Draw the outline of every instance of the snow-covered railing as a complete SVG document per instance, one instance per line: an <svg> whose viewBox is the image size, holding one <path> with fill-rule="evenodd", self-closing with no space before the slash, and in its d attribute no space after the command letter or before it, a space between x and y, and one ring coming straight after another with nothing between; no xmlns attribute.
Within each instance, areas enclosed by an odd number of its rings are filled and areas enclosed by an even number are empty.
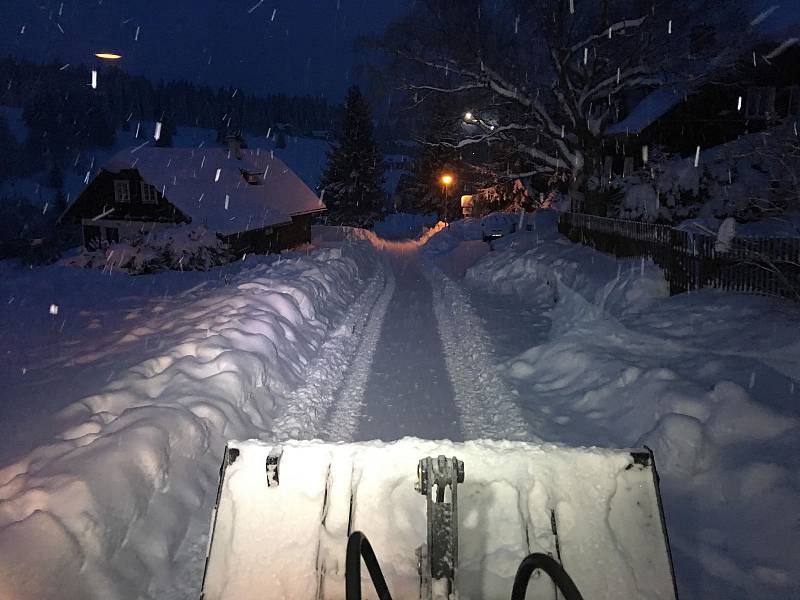
<svg viewBox="0 0 800 600"><path fill-rule="evenodd" d="M649 257L664 270L672 295L705 287L783 297L800 301L800 238L735 237L725 244L720 244L715 236L686 232L669 226L576 213L563 213L559 219L559 231L575 242L586 244L619 257Z"/></svg>

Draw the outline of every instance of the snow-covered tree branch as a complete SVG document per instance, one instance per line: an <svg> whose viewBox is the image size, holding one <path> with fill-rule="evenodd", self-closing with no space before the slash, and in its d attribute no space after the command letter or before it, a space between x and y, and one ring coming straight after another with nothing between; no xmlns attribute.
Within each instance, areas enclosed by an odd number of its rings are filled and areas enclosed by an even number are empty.
<svg viewBox="0 0 800 600"><path fill-rule="evenodd" d="M394 70L411 94L450 95L460 100L464 109L490 115L495 128L487 132L479 127L453 128L450 137L432 142L454 149L481 144L504 147L502 164L495 169L500 179L513 158L519 172L549 174L558 170L571 181L570 192L579 202L589 176L600 167L603 150L603 133L610 124L624 119L642 96L659 85L680 82L698 82L730 62L747 31L747 22L737 23L737 1L710 10L710 1L644 2L636 0L606 0L570 4L560 0L507 0L500 2L424 0L389 30L382 43L394 60ZM726 35L714 35L713 43L697 48L698 31L724 23Z"/></svg>

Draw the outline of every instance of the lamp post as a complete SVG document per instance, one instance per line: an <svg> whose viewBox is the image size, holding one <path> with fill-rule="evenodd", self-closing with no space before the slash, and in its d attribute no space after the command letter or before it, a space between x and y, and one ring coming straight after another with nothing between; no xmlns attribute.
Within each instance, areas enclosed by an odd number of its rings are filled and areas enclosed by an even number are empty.
<svg viewBox="0 0 800 600"><path fill-rule="evenodd" d="M444 195L444 211L443 209L445 223L448 222L449 212L448 202L449 196L449 186L453 183L454 179L452 175L447 173L442 175L441 180L443 185Z"/></svg>
<svg viewBox="0 0 800 600"><path fill-rule="evenodd" d="M122 58L121 54L110 52L98 52L93 55L99 60L99 64L103 64L103 62L112 63ZM93 69L92 73L91 88L96 89L98 85L98 78L99 66L98 69Z"/></svg>

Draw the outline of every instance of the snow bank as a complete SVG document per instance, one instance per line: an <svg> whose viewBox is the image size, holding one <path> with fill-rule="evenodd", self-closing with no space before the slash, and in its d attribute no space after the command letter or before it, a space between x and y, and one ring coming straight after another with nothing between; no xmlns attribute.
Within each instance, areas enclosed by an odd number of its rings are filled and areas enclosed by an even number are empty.
<svg viewBox="0 0 800 600"><path fill-rule="evenodd" d="M64 409L57 417L59 433L53 441L0 470L0 597L17 599L70 598L138 599L154 597L155 580L170 576L167 571L194 519L206 520L210 491L214 489L225 440L269 428L289 393L303 381L305 369L322 342L332 333L373 269L368 244L324 248L307 255L243 269L228 286L170 312L154 316L147 326L127 332L132 339L159 331L171 343L110 381L104 389Z"/></svg>
<svg viewBox="0 0 800 600"><path fill-rule="evenodd" d="M548 297L550 304L556 304L561 296L572 292L578 294L588 303L581 308L591 312L600 309L615 315L644 310L653 300L668 297L668 286L660 269L649 260L619 261L608 255L598 253L586 246L572 243L557 233L558 218L556 212L542 210L533 214L531 230L500 239L494 246L500 251L489 255L467 272L467 280L475 284L486 285L501 293Z"/></svg>
<svg viewBox="0 0 800 600"><path fill-rule="evenodd" d="M520 402L537 435L546 441L619 447L646 444L654 450L665 494L665 508L681 594L689 598L790 597L800 576L795 557L800 552L796 532L785 525L799 518L800 478L796 456L800 456L800 417L794 392L800 377L800 316L788 302L709 291L670 297L661 273L649 260L618 260L557 237L537 241L530 232L507 237L505 246L481 259L464 277L469 284L510 296L508 302L525 302L546 311L551 323L547 339L507 361L500 369L519 392Z"/></svg>

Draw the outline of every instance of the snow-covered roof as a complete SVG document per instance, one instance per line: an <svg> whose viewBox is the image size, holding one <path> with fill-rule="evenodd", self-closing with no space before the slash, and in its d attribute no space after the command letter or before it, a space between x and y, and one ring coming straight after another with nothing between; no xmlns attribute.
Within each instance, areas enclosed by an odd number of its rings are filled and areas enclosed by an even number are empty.
<svg viewBox="0 0 800 600"><path fill-rule="evenodd" d="M757 33L769 40L788 46L798 43L800 36L800 1L760 0L753 0L748 10L751 25ZM606 128L605 133L609 135L620 134L634 134L639 133L685 99L687 90L679 84L668 84L655 90L643 99L626 118Z"/></svg>
<svg viewBox="0 0 800 600"><path fill-rule="evenodd" d="M800 36L800 3L796 0L751 0L750 15L753 24L759 33L776 42L783 42L788 38Z"/></svg>
<svg viewBox="0 0 800 600"><path fill-rule="evenodd" d="M633 110L626 118L606 128L605 133L609 135L618 134L634 134L639 133L666 113L679 103L683 101L686 95L685 91L680 86L672 85L666 85L655 90L646 96Z"/></svg>
<svg viewBox="0 0 800 600"><path fill-rule="evenodd" d="M219 233L230 234L288 222L293 215L319 211L325 208L320 199L280 160L267 151L243 150L241 160L224 148L165 148L147 147L120 151L103 166L106 171L117 173L125 169L136 169L144 180L160 190L168 201L191 218L194 223L202 224ZM255 185L248 184L240 170L259 174L260 183Z"/></svg>

